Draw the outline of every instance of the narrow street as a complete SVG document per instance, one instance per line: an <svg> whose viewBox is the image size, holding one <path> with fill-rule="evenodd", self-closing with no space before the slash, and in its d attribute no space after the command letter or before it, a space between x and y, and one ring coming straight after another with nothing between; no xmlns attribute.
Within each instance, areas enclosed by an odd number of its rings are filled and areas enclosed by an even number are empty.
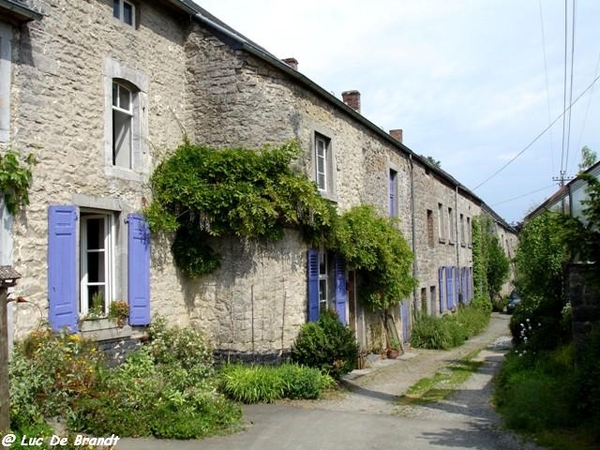
<svg viewBox="0 0 600 450"><path fill-rule="evenodd" d="M265 405L251 405L244 408L245 417L249 424L245 431L229 436L211 438L201 441L163 441L140 439L123 439L117 448L126 450L149 449L203 449L210 450L233 449L257 450L330 449L358 450L369 449L439 449L443 448L490 450L537 449L532 444L523 444L515 437L501 428L500 420L489 403L492 390L491 379L500 366L509 341L508 323L510 316L493 314L489 327L484 333L468 341L461 347L449 351L409 350L400 360L379 362L376 368L367 373L355 372L348 383L351 391L333 399ZM396 404L397 398L419 379L432 376L437 370L479 349L483 349L478 356L484 363L478 372L470 377L451 397L443 401L425 406L400 406Z"/></svg>

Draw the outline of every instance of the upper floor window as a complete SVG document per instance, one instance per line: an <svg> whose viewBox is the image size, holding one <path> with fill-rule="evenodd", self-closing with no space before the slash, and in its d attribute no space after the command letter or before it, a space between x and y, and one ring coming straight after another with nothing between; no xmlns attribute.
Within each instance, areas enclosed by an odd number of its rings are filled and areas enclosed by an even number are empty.
<svg viewBox="0 0 600 450"><path fill-rule="evenodd" d="M329 144L329 140L322 136L316 135L315 140L316 179L319 190L324 191L328 191L329 179L329 169L331 154L330 156Z"/></svg>
<svg viewBox="0 0 600 450"><path fill-rule="evenodd" d="M0 142L8 142L10 133L10 111L11 89L11 64L12 42L12 29L10 26L0 22Z"/></svg>
<svg viewBox="0 0 600 450"><path fill-rule="evenodd" d="M135 14L136 12L134 4L126 0L113 0L113 16L118 19L122 22L129 25L133 27L135 26Z"/></svg>
<svg viewBox="0 0 600 450"><path fill-rule="evenodd" d="M464 220L464 216L461 212L460 217L460 241L463 246L466 244L465 224Z"/></svg>
<svg viewBox="0 0 600 450"><path fill-rule="evenodd" d="M398 217L398 201L397 197L398 187L397 175L398 175L397 171L390 169L389 174L389 207L390 217Z"/></svg>
<svg viewBox="0 0 600 450"><path fill-rule="evenodd" d="M441 242L445 242L446 234L445 230L444 211L443 205L442 203L438 203L438 237Z"/></svg>
<svg viewBox="0 0 600 450"><path fill-rule="evenodd" d="M434 245L434 226L433 211L431 210L427 210L426 221L427 219L427 232L428 244L431 249Z"/></svg>
<svg viewBox="0 0 600 450"><path fill-rule="evenodd" d="M130 169L132 165L133 141L133 125L134 110L133 108L134 104L133 100L134 94L132 90L117 82L113 82L112 103L113 117L112 165L118 166Z"/></svg>

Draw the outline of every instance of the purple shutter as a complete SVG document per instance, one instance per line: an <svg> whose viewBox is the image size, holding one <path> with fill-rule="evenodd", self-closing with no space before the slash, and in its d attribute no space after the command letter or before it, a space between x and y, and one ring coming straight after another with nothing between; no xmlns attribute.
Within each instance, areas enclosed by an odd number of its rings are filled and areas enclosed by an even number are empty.
<svg viewBox="0 0 600 450"><path fill-rule="evenodd" d="M440 313L444 313L446 309L445 305L446 305L444 276L445 270L445 268L441 266L438 270L439 293L439 297Z"/></svg>
<svg viewBox="0 0 600 450"><path fill-rule="evenodd" d="M316 249L309 249L307 253L308 293L308 321L311 322L318 320L319 314L319 251Z"/></svg>
<svg viewBox="0 0 600 450"><path fill-rule="evenodd" d="M460 295L461 303L465 305L468 303L467 295L466 280L466 268L464 267L460 269L460 282L461 290Z"/></svg>
<svg viewBox="0 0 600 450"><path fill-rule="evenodd" d="M347 325L346 309L347 299L346 274L345 267L343 260L340 256L335 256L335 308L339 319L342 324Z"/></svg>
<svg viewBox="0 0 600 450"><path fill-rule="evenodd" d="M50 206L48 212L48 283L49 321L52 329L57 330L67 328L74 332L78 330L77 279L77 213L76 206Z"/></svg>
<svg viewBox="0 0 600 450"><path fill-rule="evenodd" d="M472 268L468 268L467 273L467 280L468 298L469 302L473 300L473 293L472 274Z"/></svg>
<svg viewBox="0 0 600 450"><path fill-rule="evenodd" d="M446 267L446 283L447 305L448 309L452 309L453 305L453 290L454 292L453 284L452 267Z"/></svg>
<svg viewBox="0 0 600 450"><path fill-rule="evenodd" d="M141 214L129 214L126 221L128 224L128 298L130 310L129 321L130 325L148 325L150 322L150 233L148 225Z"/></svg>
<svg viewBox="0 0 600 450"><path fill-rule="evenodd" d="M459 274L460 268L458 267L453 267L454 280L455 286L454 285L455 291L455 296L454 294L455 304L457 306L459 306L460 301L460 297L459 295L461 290L460 283L460 272Z"/></svg>

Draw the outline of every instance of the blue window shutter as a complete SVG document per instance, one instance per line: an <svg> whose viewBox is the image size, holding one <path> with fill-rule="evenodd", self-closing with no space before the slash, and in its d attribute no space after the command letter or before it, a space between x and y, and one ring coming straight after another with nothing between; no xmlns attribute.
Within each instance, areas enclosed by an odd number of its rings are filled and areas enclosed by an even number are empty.
<svg viewBox="0 0 600 450"><path fill-rule="evenodd" d="M309 249L307 253L308 291L308 321L313 322L317 320L319 316L319 251L316 249Z"/></svg>
<svg viewBox="0 0 600 450"><path fill-rule="evenodd" d="M440 313L444 313L446 309L445 307L446 303L445 290L444 275L445 271L444 267L440 267L438 270L439 291L439 295Z"/></svg>
<svg viewBox="0 0 600 450"><path fill-rule="evenodd" d="M148 325L150 322L150 233L148 225L141 214L129 214L127 219L128 227L128 298L130 310L129 321L130 325Z"/></svg>
<svg viewBox="0 0 600 450"><path fill-rule="evenodd" d="M450 310L453 306L453 283L452 268L450 267L446 267L446 281L447 306Z"/></svg>
<svg viewBox="0 0 600 450"><path fill-rule="evenodd" d="M78 282L77 277L77 211L75 206L50 206L48 212L48 283L49 321L52 328L58 330L66 327L75 332L78 328L78 316L77 293Z"/></svg>
<svg viewBox="0 0 600 450"><path fill-rule="evenodd" d="M396 197L397 193L397 172L390 170L389 179L389 201L390 217L397 217L398 214Z"/></svg>
<svg viewBox="0 0 600 450"><path fill-rule="evenodd" d="M346 273L343 259L339 256L335 256L335 308L341 323L347 325L346 309L347 299Z"/></svg>
<svg viewBox="0 0 600 450"><path fill-rule="evenodd" d="M454 297L456 306L459 306L460 301L460 297L459 294L461 290L460 285L460 278L459 267L453 267L454 280L455 286L455 293Z"/></svg>

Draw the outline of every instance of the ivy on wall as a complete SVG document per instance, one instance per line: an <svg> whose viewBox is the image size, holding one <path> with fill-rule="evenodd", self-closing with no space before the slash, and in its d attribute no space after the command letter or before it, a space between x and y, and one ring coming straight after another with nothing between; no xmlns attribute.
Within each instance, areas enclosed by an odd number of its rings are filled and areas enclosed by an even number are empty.
<svg viewBox="0 0 600 450"><path fill-rule="evenodd" d="M21 157L17 151L9 150L5 153L0 155L0 193L3 197L7 209L13 216L17 213L21 207L29 205L29 197L28 193L32 182L32 174L31 169L37 162L34 156L30 154L25 157Z"/></svg>
<svg viewBox="0 0 600 450"><path fill-rule="evenodd" d="M244 238L277 241L283 237L285 228L299 229L307 241L316 244L324 241L330 230L335 211L332 205L319 194L315 184L303 175L293 170L291 164L302 152L294 141L277 148L266 146L259 150L237 149L217 149L185 143L157 167L150 180L154 199L144 212L153 231L176 232L172 248L176 264L187 276L196 277L215 271L221 265L219 256L208 243L210 237L234 236Z"/></svg>
<svg viewBox="0 0 600 450"><path fill-rule="evenodd" d="M211 273L220 266L220 257L210 244L210 238L231 236L256 240L275 241L283 238L285 228L299 229L306 242L313 246L321 245L343 257L348 267L355 269L361 274L364 284L361 290L363 304L374 311L384 311L408 296L417 283L411 274L413 256L409 246L397 227L395 219L379 216L373 206L358 206L339 216L331 203L320 195L314 182L292 168L292 162L302 154L296 142L292 141L280 147L264 147L259 150L235 149L217 149L185 143L157 167L150 180L153 199L144 212L153 232L175 232L172 249L176 264L183 273L192 278Z"/></svg>
<svg viewBox="0 0 600 450"><path fill-rule="evenodd" d="M377 213L374 207L369 205L362 205L351 209L336 220L332 233L332 246L336 252L343 256L348 266L357 270L361 275L363 282L361 286L361 302L373 311L384 311L398 304L411 293L416 285L416 281L411 275L413 256L411 249L397 227L397 219L381 217Z"/></svg>

